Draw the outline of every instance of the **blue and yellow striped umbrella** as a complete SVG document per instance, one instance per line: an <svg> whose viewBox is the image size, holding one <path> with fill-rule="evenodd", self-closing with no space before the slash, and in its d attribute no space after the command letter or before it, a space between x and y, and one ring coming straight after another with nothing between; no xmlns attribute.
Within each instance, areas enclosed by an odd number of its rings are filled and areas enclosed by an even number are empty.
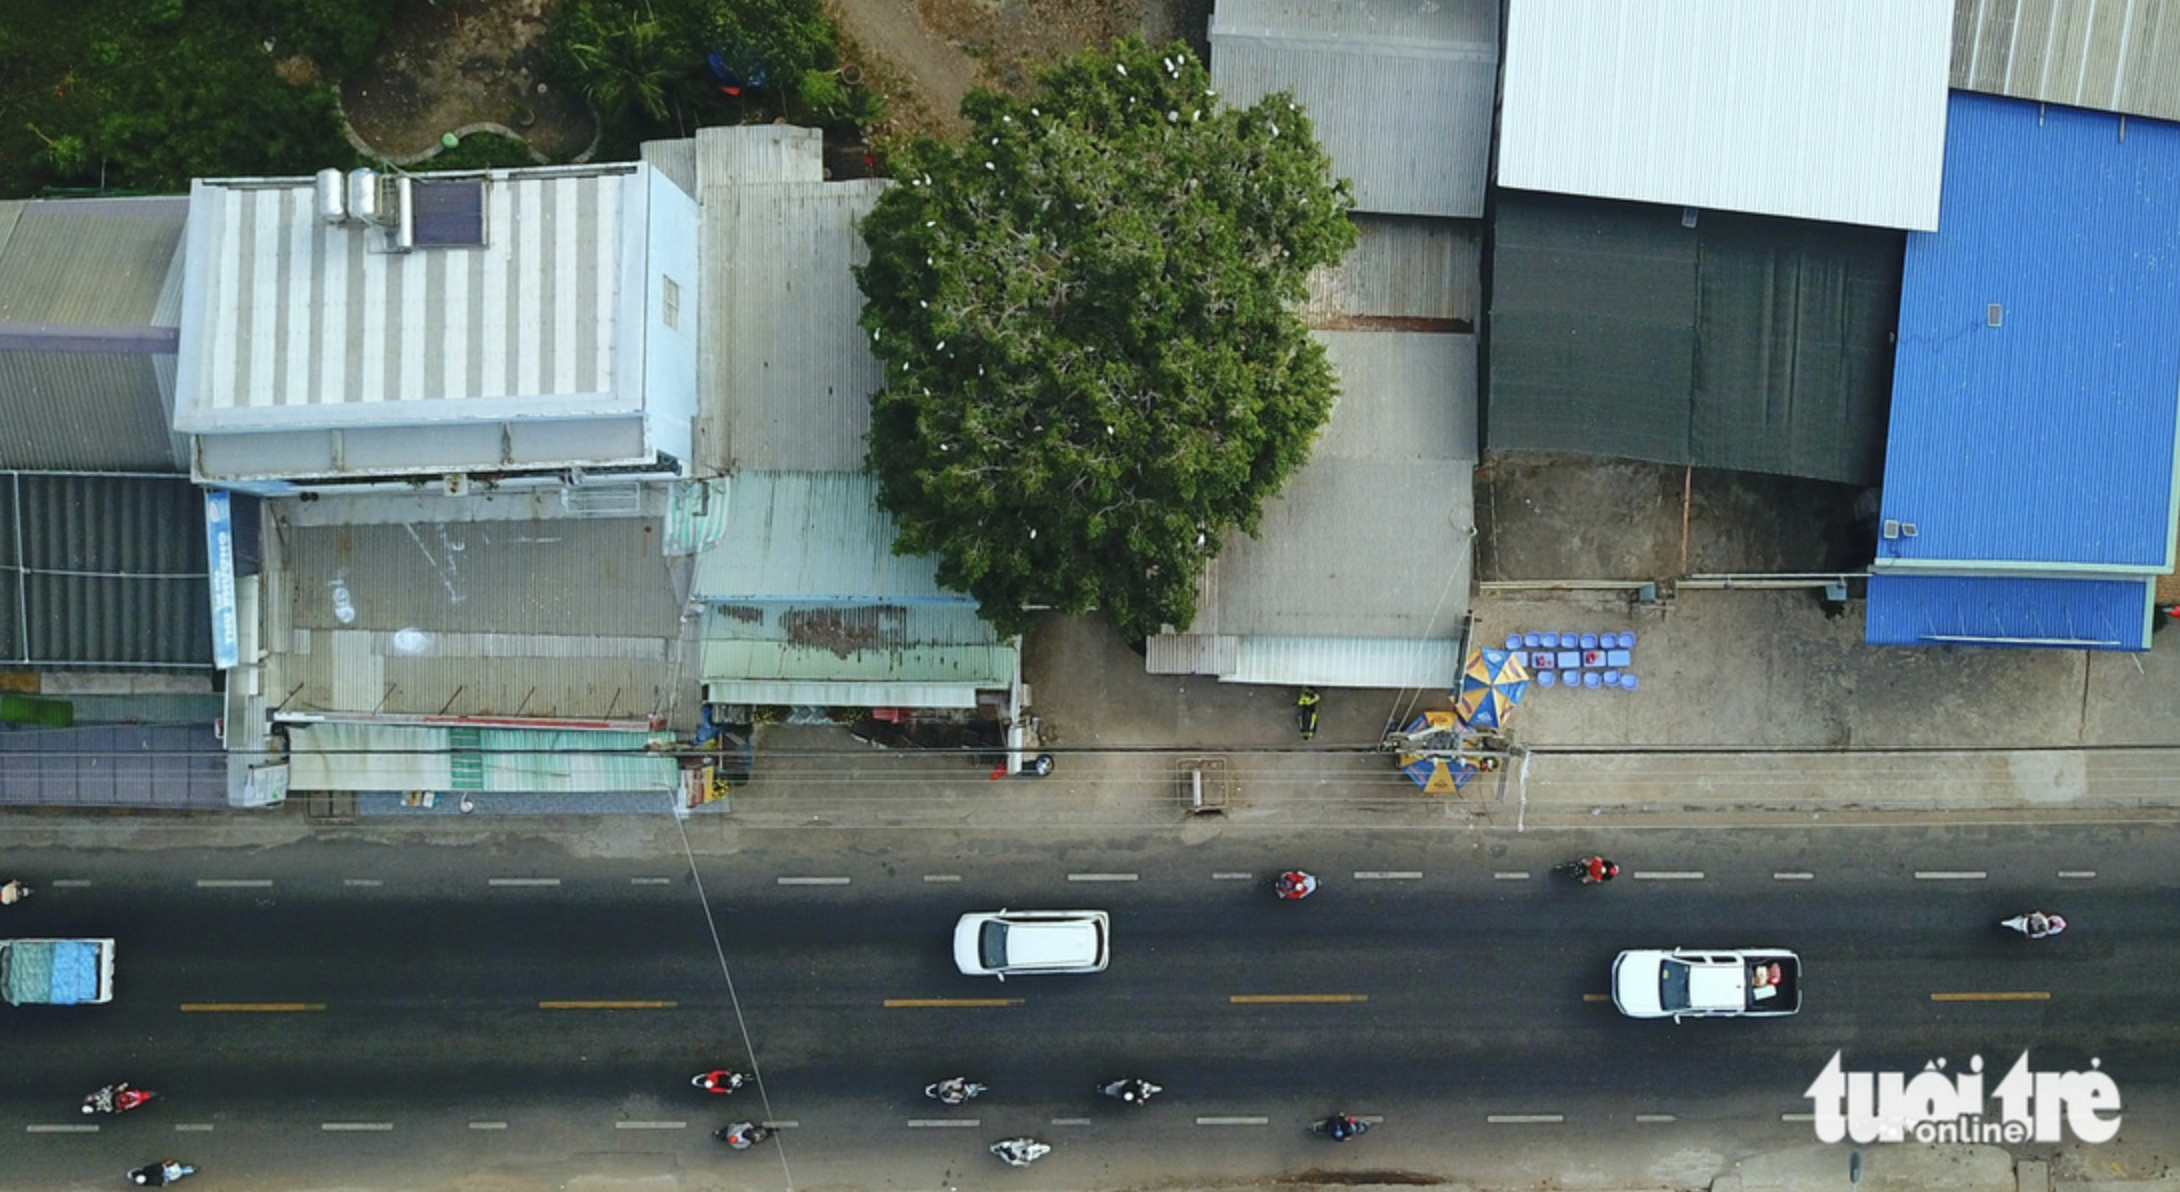
<svg viewBox="0 0 2180 1192"><path fill-rule="evenodd" d="M1458 687L1452 691L1456 713L1465 724L1479 729L1504 729L1507 714L1526 695L1530 676L1519 658L1506 650L1484 647L1471 653Z"/></svg>

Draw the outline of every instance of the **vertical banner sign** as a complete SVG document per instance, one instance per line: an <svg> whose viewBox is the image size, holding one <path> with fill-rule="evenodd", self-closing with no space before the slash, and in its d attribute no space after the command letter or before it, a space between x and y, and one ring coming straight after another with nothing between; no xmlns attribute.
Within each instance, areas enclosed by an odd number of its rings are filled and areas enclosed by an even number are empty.
<svg viewBox="0 0 2180 1192"><path fill-rule="evenodd" d="M207 491L205 498L210 594L211 627L216 666L223 671L239 666L239 631L234 564L232 516L230 494L224 491Z"/></svg>

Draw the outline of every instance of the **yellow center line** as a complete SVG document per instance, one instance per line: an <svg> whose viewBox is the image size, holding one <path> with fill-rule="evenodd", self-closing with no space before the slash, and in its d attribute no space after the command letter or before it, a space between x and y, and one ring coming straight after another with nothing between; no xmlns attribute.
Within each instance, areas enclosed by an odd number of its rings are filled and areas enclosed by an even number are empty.
<svg viewBox="0 0 2180 1192"><path fill-rule="evenodd" d="M1230 1004L1342 1004L1367 1002L1369 995L1355 994L1296 994L1292 995L1231 995Z"/></svg>
<svg viewBox="0 0 2180 1192"><path fill-rule="evenodd" d="M2052 995L2047 991L2016 991L2012 992L1978 992L1932 993L1929 999L1935 1002L2010 1001L2049 1001Z"/></svg>
<svg viewBox="0 0 2180 1192"><path fill-rule="evenodd" d="M325 1004L321 1003L182 1003L180 1009L184 1013L207 1012L316 1012L325 1010Z"/></svg>
<svg viewBox="0 0 2180 1192"><path fill-rule="evenodd" d="M555 1001L539 1001L538 1008L544 1010L581 1010L596 1009L613 1010L636 1009L674 1009L679 1004L674 1001L606 1000L567 1000Z"/></svg>
<svg viewBox="0 0 2180 1192"><path fill-rule="evenodd" d="M884 1008L1001 1008L1023 1005L1025 1000L1020 998L899 998L884 1000Z"/></svg>
<svg viewBox="0 0 2180 1192"><path fill-rule="evenodd" d="M1602 993L1587 993L1583 995L1583 1000L1587 1003L1602 1003L1610 1000L1610 995Z"/></svg>

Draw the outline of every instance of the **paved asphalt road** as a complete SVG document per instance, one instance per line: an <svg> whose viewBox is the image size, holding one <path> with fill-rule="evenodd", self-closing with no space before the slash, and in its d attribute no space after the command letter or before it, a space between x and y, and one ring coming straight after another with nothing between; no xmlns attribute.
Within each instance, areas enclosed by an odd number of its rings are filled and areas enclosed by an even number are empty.
<svg viewBox="0 0 2180 1192"><path fill-rule="evenodd" d="M279 1133L280 1170L366 1147L371 1163L438 1167L481 1154L476 1136L390 1145L386 1135L505 1120L535 1153L663 1150L681 1163L717 1162L701 1134L729 1111L796 1122L787 1153L821 1169L828 1156L929 1158L955 1180L981 1140L1034 1129L1080 1151L1162 1138L1232 1171L1325 1161L1284 1132L1338 1105L1388 1119L1368 1144L1424 1121L1443 1139L1502 1114L1562 1115L1596 1140L1647 1114L1767 1137L1793 1137L1803 1089L1837 1048L1852 1068L1914 1071L1930 1056L1981 1054L2002 1068L2027 1047L2044 1070L2100 1059L2136 1105L2180 1097L2180 923L2163 869L2174 843L2169 828L1648 834L1609 844L1629 874L1593 890L1547 876L1566 838L1429 841L1364 835L1267 852L1267 842L1088 844L1056 851L996 840L811 837L697 862L710 912L683 860L587 861L545 850L430 852L331 842L276 851L4 857L45 887L3 921L9 935L111 934L120 940L118 1000L108 1007L0 1011L0 1187L52 1187L58 1173L115 1174L150 1147L245 1165L249 1140ZM1625 1021L1600 999L1617 949L1667 945L1793 947L1807 962L1805 1011L1789 1020L1678 1024ZM998 906L1100 906L1113 912L1114 966L1099 976L977 981L953 972L946 939L959 912ZM89 1136L32 1131L82 1121L74 1100L116 1076L162 1091L162 1102ZM683 1087L699 1067L744 1064L743 1023L763 1074L763 1092L724 1103ZM1994 920L2034 904L2066 912L2076 930L2036 945L1995 929ZM1089 1086L1120 1072L1150 1076L1171 1091L1127 1119ZM1274 902L1261 882L1291 856L1327 878L1323 892L1298 906ZM941 1111L916 1095L923 1082L960 1071L995 1089L967 1111ZM1205 1139L1204 1118L1266 1118L1280 1145L1250 1145L1248 1121ZM887 1006L888 999L1004 999L1005 1006ZM978 1129L904 1128L908 1120L976 1117ZM2007 1000L1933 1000L1933 995L2013 995ZM1237 1004L1265 996L1347 1000Z"/></svg>

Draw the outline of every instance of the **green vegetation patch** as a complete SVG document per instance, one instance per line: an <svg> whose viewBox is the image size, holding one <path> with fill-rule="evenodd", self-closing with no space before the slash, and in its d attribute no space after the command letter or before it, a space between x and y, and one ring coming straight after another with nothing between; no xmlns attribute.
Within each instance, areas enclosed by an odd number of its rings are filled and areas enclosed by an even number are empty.
<svg viewBox="0 0 2180 1192"><path fill-rule="evenodd" d="M180 192L196 176L294 175L354 163L355 155L338 131L333 83L369 57L388 28L397 0L11 0L0 8L0 197L29 197L49 187L96 187L149 192Z"/></svg>

